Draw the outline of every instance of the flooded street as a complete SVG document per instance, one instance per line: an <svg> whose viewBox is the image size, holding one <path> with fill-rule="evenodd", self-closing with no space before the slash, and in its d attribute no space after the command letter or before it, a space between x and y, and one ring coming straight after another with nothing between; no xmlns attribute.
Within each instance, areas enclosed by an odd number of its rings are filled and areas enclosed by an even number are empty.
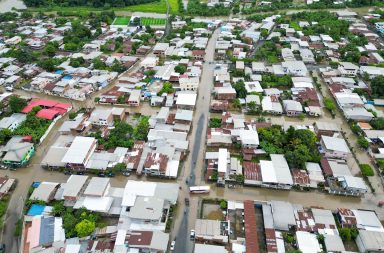
<svg viewBox="0 0 384 253"><path fill-rule="evenodd" d="M21 0L0 0L0 13L2 13L12 11L13 8L18 9L25 9L26 7L23 1Z"/></svg>

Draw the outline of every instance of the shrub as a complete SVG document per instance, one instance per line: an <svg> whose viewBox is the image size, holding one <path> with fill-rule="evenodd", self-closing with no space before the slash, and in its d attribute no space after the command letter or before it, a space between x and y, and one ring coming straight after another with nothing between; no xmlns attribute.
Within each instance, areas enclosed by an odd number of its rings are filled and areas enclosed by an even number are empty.
<svg viewBox="0 0 384 253"><path fill-rule="evenodd" d="M374 172L372 168L369 164L360 164L360 168L361 172L364 177L373 176L374 176Z"/></svg>

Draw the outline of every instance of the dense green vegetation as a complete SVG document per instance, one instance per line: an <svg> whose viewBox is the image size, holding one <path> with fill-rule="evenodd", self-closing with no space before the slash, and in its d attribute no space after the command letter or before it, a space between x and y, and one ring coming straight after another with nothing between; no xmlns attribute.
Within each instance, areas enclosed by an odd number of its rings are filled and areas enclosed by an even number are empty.
<svg viewBox="0 0 384 253"><path fill-rule="evenodd" d="M221 119L219 118L210 118L209 123L209 128L220 128L221 126Z"/></svg>
<svg viewBox="0 0 384 253"><path fill-rule="evenodd" d="M257 5L255 1L252 6L253 7L243 9L242 12L244 14L251 14L257 12L261 12L280 11L286 9L314 9L319 10L317 9L336 8L355 7L372 6L377 5L381 5L380 0L356 0L346 1L345 4L335 4L335 0L322 0L308 5L304 5L292 0L278 0L273 2L273 4L269 5Z"/></svg>
<svg viewBox="0 0 384 253"><path fill-rule="evenodd" d="M40 139L45 133L52 121L41 118L39 118L35 116L38 111L42 109L41 107L37 106L32 109L32 111L28 113L25 121L17 128L13 131L13 135L28 136L28 135L32 136L34 142L37 143L41 140Z"/></svg>
<svg viewBox="0 0 384 253"><path fill-rule="evenodd" d="M224 7L224 5L220 4L221 5L217 5L213 8L209 8L206 3L202 3L198 0L189 0L188 3L187 10L187 14L191 15L204 16L228 16L230 13L230 8Z"/></svg>
<svg viewBox="0 0 384 253"><path fill-rule="evenodd" d="M291 76L287 75L282 76L278 76L273 74L264 74L266 75L262 75L262 79L261 86L264 88L271 88L284 87L288 88L292 87L292 80Z"/></svg>
<svg viewBox="0 0 384 253"><path fill-rule="evenodd" d="M145 116L141 116L138 121L135 127L132 126L125 122L115 122L114 128L109 133L108 137L104 138L101 136L101 132L97 132L89 135L97 139L99 144L104 146L104 149L108 150L109 149L113 149L117 147L122 147L131 148L136 140L146 140L149 129L149 121L148 123L149 118Z"/></svg>
<svg viewBox="0 0 384 253"><path fill-rule="evenodd" d="M267 41L259 48L258 49L255 54L255 59L259 61L266 61L270 64L279 62L279 58L281 54L281 50L276 47L275 43L274 43L271 41Z"/></svg>
<svg viewBox="0 0 384 253"><path fill-rule="evenodd" d="M24 0L24 3L29 7L33 7L50 6L71 7L79 6L102 7L121 7L134 5L152 2L154 2L154 0Z"/></svg>
<svg viewBox="0 0 384 253"><path fill-rule="evenodd" d="M17 96L11 96L9 100L9 104L10 108L13 113L17 113L21 112L22 109L27 106L27 101L24 99L20 98Z"/></svg>
<svg viewBox="0 0 384 253"><path fill-rule="evenodd" d="M57 217L63 217L63 227L65 230L65 234L66 238L70 238L78 236L79 237L83 237L87 236L93 232L96 227L103 227L105 224L100 223L101 219L100 215L86 210L85 208L75 210L71 207L65 207L63 201L58 201L53 204L53 209L52 213Z"/></svg>
<svg viewBox="0 0 384 253"><path fill-rule="evenodd" d="M173 88L172 84L169 82L164 82L162 87L160 91L158 93L159 96L165 93L168 94L170 94L174 92L175 90Z"/></svg>
<svg viewBox="0 0 384 253"><path fill-rule="evenodd" d="M384 76L379 76L371 80L371 86L372 96L377 98L382 97L384 97Z"/></svg>
<svg viewBox="0 0 384 253"><path fill-rule="evenodd" d="M260 139L260 146L269 154L284 154L287 161L291 168L296 168L305 169L305 162L320 162L320 155L316 145L317 139L316 135L309 130L303 129L296 130L291 126L285 133L280 126L274 124L272 127L268 128L259 129L258 131Z"/></svg>
<svg viewBox="0 0 384 253"><path fill-rule="evenodd" d="M317 12L302 12L294 14L291 17L293 21L298 21L305 20L309 22L318 22L318 24L316 25L305 27L302 30L306 36L310 35L327 34L331 36L334 40L339 41L342 36L347 36L349 33L348 29L349 25L348 21L343 20L339 20L335 14L329 12L323 11Z"/></svg>
<svg viewBox="0 0 384 253"><path fill-rule="evenodd" d="M384 130L384 118L376 118L374 119L370 122L370 125L376 130Z"/></svg>

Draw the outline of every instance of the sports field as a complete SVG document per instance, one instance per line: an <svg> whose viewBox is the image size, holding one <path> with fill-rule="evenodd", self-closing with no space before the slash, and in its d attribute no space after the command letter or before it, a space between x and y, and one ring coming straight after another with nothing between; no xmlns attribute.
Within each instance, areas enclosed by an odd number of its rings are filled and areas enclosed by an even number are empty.
<svg viewBox="0 0 384 253"><path fill-rule="evenodd" d="M113 25L128 25L131 18L132 17L126 16L122 16L120 17L116 17L113 23Z"/></svg>
<svg viewBox="0 0 384 253"><path fill-rule="evenodd" d="M142 17L141 20L142 25L155 25L153 26L160 25L165 25L166 23L166 19L156 18L150 18Z"/></svg>

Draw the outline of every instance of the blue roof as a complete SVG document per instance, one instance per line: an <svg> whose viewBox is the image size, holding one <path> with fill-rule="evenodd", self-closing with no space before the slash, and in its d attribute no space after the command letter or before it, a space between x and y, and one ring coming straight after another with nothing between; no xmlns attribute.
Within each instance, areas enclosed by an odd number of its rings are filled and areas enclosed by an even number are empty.
<svg viewBox="0 0 384 253"><path fill-rule="evenodd" d="M63 70L58 70L54 72L57 74L62 74L63 72Z"/></svg>
<svg viewBox="0 0 384 253"><path fill-rule="evenodd" d="M44 211L45 207L44 205L32 204L32 205L27 214L29 216L33 216L42 215L43 211Z"/></svg>
<svg viewBox="0 0 384 253"><path fill-rule="evenodd" d="M33 182L32 185L33 188L36 188L40 186L41 182Z"/></svg>
<svg viewBox="0 0 384 253"><path fill-rule="evenodd" d="M63 77L63 80L71 80L73 77L69 75L67 75Z"/></svg>

